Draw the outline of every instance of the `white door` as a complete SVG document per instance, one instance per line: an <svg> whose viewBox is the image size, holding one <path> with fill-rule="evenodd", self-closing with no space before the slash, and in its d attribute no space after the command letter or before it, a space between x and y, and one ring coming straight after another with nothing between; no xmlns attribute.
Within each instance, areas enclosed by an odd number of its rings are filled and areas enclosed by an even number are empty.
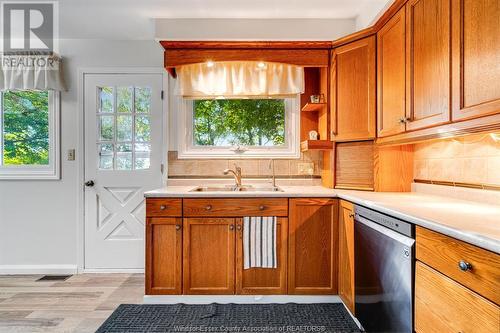
<svg viewBox="0 0 500 333"><path fill-rule="evenodd" d="M84 79L85 146L85 234L84 269L144 269L145 202L143 196L143 192L162 186L162 158L163 154L162 135L162 74L85 74Z"/></svg>

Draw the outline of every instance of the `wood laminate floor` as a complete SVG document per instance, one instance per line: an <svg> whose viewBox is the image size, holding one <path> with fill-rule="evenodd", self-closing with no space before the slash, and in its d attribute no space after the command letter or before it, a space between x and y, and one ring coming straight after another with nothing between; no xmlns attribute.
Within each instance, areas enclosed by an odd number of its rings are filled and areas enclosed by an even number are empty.
<svg viewBox="0 0 500 333"><path fill-rule="evenodd" d="M27 332L31 333L42 332L94 332L115 309L120 304L137 304L142 303L144 292L144 274L80 274L71 277L65 281L37 281L42 275L16 275L0 276L0 333Z"/></svg>

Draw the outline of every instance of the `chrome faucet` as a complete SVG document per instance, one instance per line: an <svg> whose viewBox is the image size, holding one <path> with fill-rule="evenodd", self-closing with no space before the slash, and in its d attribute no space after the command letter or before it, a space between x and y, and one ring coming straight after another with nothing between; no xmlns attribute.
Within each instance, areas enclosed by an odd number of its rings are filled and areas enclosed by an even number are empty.
<svg viewBox="0 0 500 333"><path fill-rule="evenodd" d="M272 184L273 188L276 188L276 184L275 169L274 159L271 159L270 162L270 168L272 171Z"/></svg>
<svg viewBox="0 0 500 333"><path fill-rule="evenodd" d="M227 169L224 170L223 174L226 175L230 174L231 173L234 177L236 185L236 188L239 189L242 187L242 179L241 168L239 167L235 164L235 170Z"/></svg>

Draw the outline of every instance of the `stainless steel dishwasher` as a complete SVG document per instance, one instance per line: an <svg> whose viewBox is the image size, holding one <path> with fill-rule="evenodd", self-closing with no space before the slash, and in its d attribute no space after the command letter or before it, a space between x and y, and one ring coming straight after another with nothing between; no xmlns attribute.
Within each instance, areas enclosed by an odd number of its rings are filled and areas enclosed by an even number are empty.
<svg viewBox="0 0 500 333"><path fill-rule="evenodd" d="M355 315L367 332L396 332L400 333L413 332L413 282L414 260L414 225L373 210L358 205L354 206L355 218Z"/></svg>

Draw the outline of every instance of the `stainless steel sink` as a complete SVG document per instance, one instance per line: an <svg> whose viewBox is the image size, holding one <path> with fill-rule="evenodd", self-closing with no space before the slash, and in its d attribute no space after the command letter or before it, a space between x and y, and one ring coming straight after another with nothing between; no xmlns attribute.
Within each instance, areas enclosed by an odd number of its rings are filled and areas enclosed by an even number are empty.
<svg viewBox="0 0 500 333"><path fill-rule="evenodd" d="M233 185L229 186L199 186L189 191L190 192L284 192L281 188L277 186L258 186L246 185L239 187Z"/></svg>

